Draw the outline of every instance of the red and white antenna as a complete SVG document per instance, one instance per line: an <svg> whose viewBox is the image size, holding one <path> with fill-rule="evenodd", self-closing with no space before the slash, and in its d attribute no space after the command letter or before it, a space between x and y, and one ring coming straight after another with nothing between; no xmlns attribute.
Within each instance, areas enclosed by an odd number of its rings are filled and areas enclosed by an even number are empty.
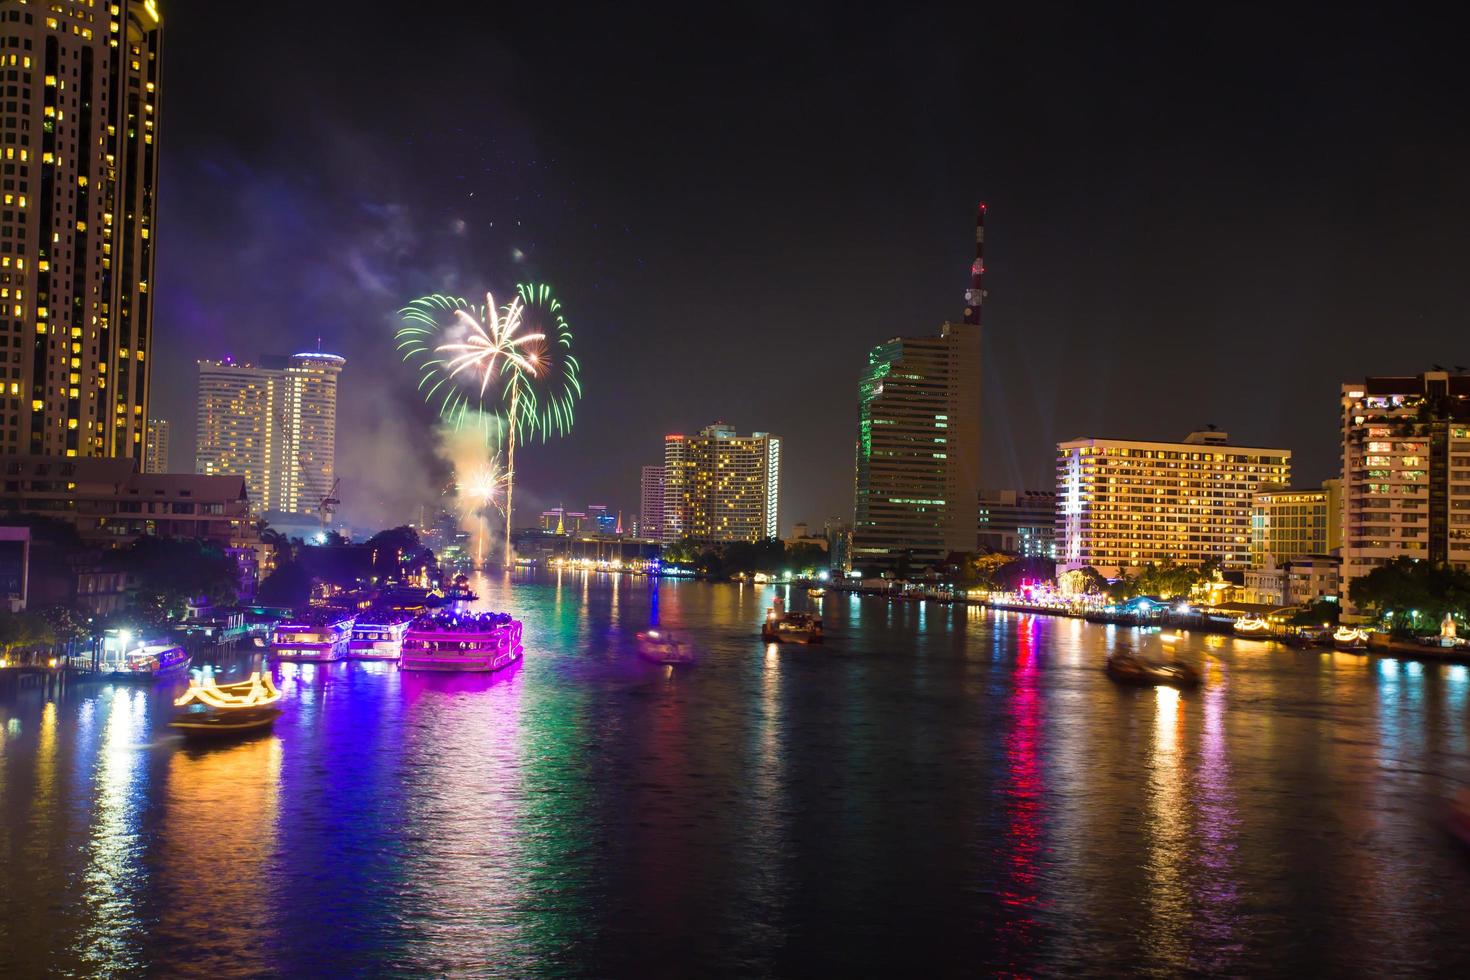
<svg viewBox="0 0 1470 980"><path fill-rule="evenodd" d="M976 227L976 253L971 271L970 284L965 294L965 305L964 322L968 324L980 325L981 309L986 293L983 286L984 266L984 239L986 204L980 203L977 210Z"/></svg>

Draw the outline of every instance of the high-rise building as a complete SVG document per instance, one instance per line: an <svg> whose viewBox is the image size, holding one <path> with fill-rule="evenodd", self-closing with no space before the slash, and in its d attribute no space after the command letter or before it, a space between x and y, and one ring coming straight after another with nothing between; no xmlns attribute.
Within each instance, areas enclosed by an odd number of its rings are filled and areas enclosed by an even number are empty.
<svg viewBox="0 0 1470 980"><path fill-rule="evenodd" d="M760 431L747 436L737 435L734 429L718 421L694 436L670 435L665 440L663 539L666 543L689 537L704 541L751 541L779 536L779 487L782 439Z"/></svg>
<svg viewBox="0 0 1470 980"><path fill-rule="evenodd" d="M1048 491L999 489L981 491L979 498L977 543L980 549L1032 557L1055 558L1056 492Z"/></svg>
<svg viewBox="0 0 1470 980"><path fill-rule="evenodd" d="M1257 491L1252 498L1250 528L1250 565L1257 568L1299 557L1326 555L1335 545L1341 502L1338 481L1327 481L1322 488L1297 490L1272 488Z"/></svg>
<svg viewBox="0 0 1470 980"><path fill-rule="evenodd" d="M1400 556L1470 567L1470 376L1433 371L1407 377L1372 377L1342 385L1341 406L1343 522L1342 533L1342 588L1346 595L1352 580Z"/></svg>
<svg viewBox="0 0 1470 980"><path fill-rule="evenodd" d="M1089 438L1064 442L1058 445L1058 560L1067 570L1091 565L1107 576L1152 562L1197 565L1213 560L1234 571L1250 565L1251 510L1253 494L1263 486L1284 486L1290 483L1290 450L1229 446L1227 433L1202 430L1177 443Z"/></svg>
<svg viewBox="0 0 1470 980"><path fill-rule="evenodd" d="M641 468L641 514L636 535L653 540L663 540L664 508L664 466L646 465Z"/></svg>
<svg viewBox="0 0 1470 980"><path fill-rule="evenodd" d="M200 362L197 419L196 473L242 475L258 513L316 514L335 483L336 382L346 360L334 354L307 352L284 358L263 358L261 365L241 364L230 359Z"/></svg>
<svg viewBox="0 0 1470 980"><path fill-rule="evenodd" d="M169 471L170 427L168 420L149 418L147 425L143 472L154 473L165 473Z"/></svg>
<svg viewBox="0 0 1470 980"><path fill-rule="evenodd" d="M852 565L866 572L915 572L942 562L950 553L974 551L976 540L977 497L979 490L981 323L985 205L977 214L976 250L962 323L943 323L937 336L895 338L872 348L860 385Z"/></svg>
<svg viewBox="0 0 1470 980"><path fill-rule="evenodd" d="M5 111L0 116L0 149L3 153L3 209L0 213L0 452L54 456L114 456L143 465L152 358L152 291L160 98L161 22L153 1L40 3L0 0L0 61L5 77Z"/></svg>
<svg viewBox="0 0 1470 980"><path fill-rule="evenodd" d="M824 525L824 532L827 538L830 567L844 573L851 570L852 529L849 523L839 518L829 518Z"/></svg>

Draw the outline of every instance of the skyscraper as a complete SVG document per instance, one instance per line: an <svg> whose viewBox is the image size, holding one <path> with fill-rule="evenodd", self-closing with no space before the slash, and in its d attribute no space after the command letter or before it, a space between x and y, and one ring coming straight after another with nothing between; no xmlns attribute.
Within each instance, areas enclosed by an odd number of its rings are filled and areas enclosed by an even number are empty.
<svg viewBox="0 0 1470 980"><path fill-rule="evenodd" d="M983 255L985 205L977 213L976 250L962 323L943 323L937 336L895 338L873 348L860 383L852 565L855 569L871 572L916 572L941 562L949 553L975 550L979 484L981 305L985 296Z"/></svg>
<svg viewBox="0 0 1470 980"><path fill-rule="evenodd" d="M336 382L346 360L334 354L307 352L284 358L263 358L261 366L225 361L200 361L197 409L196 473L243 475L254 508L262 513L315 514L335 483Z"/></svg>
<svg viewBox="0 0 1470 980"><path fill-rule="evenodd" d="M147 423L143 472L152 473L165 473L169 471L170 427L168 420L158 419L149 419Z"/></svg>
<svg viewBox="0 0 1470 980"><path fill-rule="evenodd" d="M665 440L663 519L663 540L669 542L688 537L703 541L752 541L779 536L779 489L781 458L781 438L761 432L742 437L731 427L717 421L694 436L670 435Z"/></svg>
<svg viewBox="0 0 1470 980"><path fill-rule="evenodd" d="M664 466L647 465L642 467L641 482L641 516L638 532L640 536L654 540L662 540L664 520Z"/></svg>
<svg viewBox="0 0 1470 980"><path fill-rule="evenodd" d="M120 0L40 4L0 0L0 65L6 88L0 135L3 176L0 227L0 451L55 456L122 456L143 464L152 354L152 291L160 99L161 22L154 1Z"/></svg>
<svg viewBox="0 0 1470 980"><path fill-rule="evenodd" d="M1342 467L1342 589L1347 594L1352 580L1400 556L1470 568L1470 376L1434 371L1407 377L1370 377L1341 385Z"/></svg>

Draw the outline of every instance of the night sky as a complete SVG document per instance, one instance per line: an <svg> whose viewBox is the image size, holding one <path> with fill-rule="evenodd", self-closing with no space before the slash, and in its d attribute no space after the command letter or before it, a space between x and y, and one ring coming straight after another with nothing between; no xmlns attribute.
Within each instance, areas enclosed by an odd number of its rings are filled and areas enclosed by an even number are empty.
<svg viewBox="0 0 1470 980"><path fill-rule="evenodd" d="M1292 18L1281 5L1157 8L1031 3L866 14L862 5L729 7L715 23L694 4L643 14L621 4L581 11L550 4L210 4L174 0L166 14L154 411L175 423L174 468L192 464L196 358L325 348L347 356L339 412L343 518L362 527L406 521L446 477L409 372L392 351L397 307L422 292L505 293L527 277L555 283L573 328L586 391L572 436L518 454L517 508L598 502L636 512L639 466L660 461L663 436L717 420L786 437L783 523L851 515L856 380L870 346L898 334L928 333L962 312L977 201L988 202L984 466L988 486L1051 487L1054 442L1083 435L1171 439L1213 422L1242 443L1291 447L1299 483L1318 482L1336 469L1336 385L1355 376L1470 363L1464 263L1470 216L1470 131L1465 74L1444 26L1347 6Z"/></svg>

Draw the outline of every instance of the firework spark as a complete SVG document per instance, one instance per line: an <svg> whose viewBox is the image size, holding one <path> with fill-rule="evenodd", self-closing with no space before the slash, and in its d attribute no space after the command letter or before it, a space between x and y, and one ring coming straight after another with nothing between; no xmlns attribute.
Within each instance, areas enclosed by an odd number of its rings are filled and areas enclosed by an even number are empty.
<svg viewBox="0 0 1470 980"><path fill-rule="evenodd" d="M463 307L454 309L454 320L468 331L465 341L437 345L436 352L450 355L443 368L451 378L468 369L481 378L479 393L483 397L490 383L498 375L497 362L503 371L510 371L513 377L522 374L536 375L538 365L522 353L520 348L545 340L543 333L517 333L522 324L524 306L519 295L502 312L496 307L493 296L487 292L483 322Z"/></svg>
<svg viewBox="0 0 1470 980"><path fill-rule="evenodd" d="M564 435L572 428L575 402L581 397L580 364L571 352L572 334L559 302L549 285L542 283L522 283L517 286L520 319L535 340L525 346L523 356L535 366L535 371L515 373L508 381L525 405L518 414L523 439L538 433L544 441L552 435Z"/></svg>

